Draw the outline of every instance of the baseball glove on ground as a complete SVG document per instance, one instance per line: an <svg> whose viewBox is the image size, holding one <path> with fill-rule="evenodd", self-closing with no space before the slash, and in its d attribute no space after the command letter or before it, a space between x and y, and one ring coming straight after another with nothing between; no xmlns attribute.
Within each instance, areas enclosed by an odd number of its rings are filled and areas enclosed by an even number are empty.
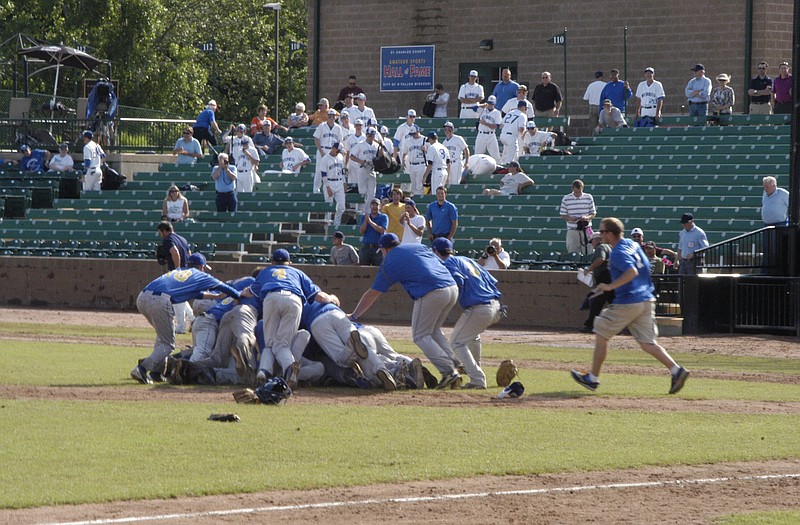
<svg viewBox="0 0 800 525"><path fill-rule="evenodd" d="M233 392L233 397L237 403L253 404L257 404L260 402L253 389L246 388L248 389L243 389Z"/></svg>
<svg viewBox="0 0 800 525"><path fill-rule="evenodd" d="M213 421L226 422L239 422L240 420L238 415L234 413L223 413L219 414L211 414L207 419Z"/></svg>
<svg viewBox="0 0 800 525"><path fill-rule="evenodd" d="M497 386L505 387L511 384L512 380L518 375L518 366L511 360L503 360L500 364L497 370L496 377Z"/></svg>

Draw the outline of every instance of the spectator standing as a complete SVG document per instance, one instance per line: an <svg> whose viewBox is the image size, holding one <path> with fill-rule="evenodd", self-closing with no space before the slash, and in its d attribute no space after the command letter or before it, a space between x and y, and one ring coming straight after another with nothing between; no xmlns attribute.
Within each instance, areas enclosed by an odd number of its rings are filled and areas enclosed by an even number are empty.
<svg viewBox="0 0 800 525"><path fill-rule="evenodd" d="M490 95L487 100L485 105L480 113L478 131L475 142L475 154L487 154L499 162L501 157L495 129L496 130L502 123L502 116L500 111L496 109L496 105L497 101L495 95Z"/></svg>
<svg viewBox="0 0 800 525"><path fill-rule="evenodd" d="M359 257L354 247L352 245L344 243L345 237L342 231L335 231L332 237L332 243L333 245L330 252L330 264L335 265L359 265Z"/></svg>
<svg viewBox="0 0 800 525"><path fill-rule="evenodd" d="M608 267L608 261L611 251L611 246L602 242L602 235L598 232L594 232L590 240L594 251L591 257L590 265L582 270L586 274L592 273L594 284L611 283L611 276ZM585 333L592 333L594 324L594 319L602 310L605 305L612 302L614 295L613 291L604 292L598 296L593 296L593 291L590 291L586 299L588 303L589 315L581 331Z"/></svg>
<svg viewBox="0 0 800 525"><path fill-rule="evenodd" d="M615 68L610 70L610 81L606 84L601 92L600 100L610 99L612 103L622 114L626 114L627 101L634 95L627 80L623 82L619 80L619 70Z"/></svg>
<svg viewBox="0 0 800 525"><path fill-rule="evenodd" d="M571 375L577 383L592 391L599 387L599 375L608 351L608 341L627 327L641 348L670 370L671 378L670 394L676 394L682 389L690 373L686 369L678 365L665 349L656 342L657 330L655 322L655 302L649 264L641 248L623 237L623 225L617 218L605 218L601 223L600 232L603 242L612 246L609 262L612 283L602 283L593 289L597 293L615 291L614 302L603 310L594 320L595 344L592 365L589 373L582 373L572 369Z"/></svg>
<svg viewBox="0 0 800 525"><path fill-rule="evenodd" d="M348 94L354 96L365 93L364 90L357 85L357 77L354 75L350 75L348 79L348 84L341 89L338 96L337 100L343 104Z"/></svg>
<svg viewBox="0 0 800 525"><path fill-rule="evenodd" d="M429 240L433 240L440 237L445 237L452 241L455 233L458 227L458 211L454 204L446 200L447 190L443 185L436 189L436 200L428 205L426 213L426 223L429 233Z"/></svg>
<svg viewBox="0 0 800 525"><path fill-rule="evenodd" d="M206 107L198 116L193 126L193 135L202 145L203 140L212 146L217 146L216 134L222 134L215 118L215 113L218 108L216 101L212 99L208 103Z"/></svg>
<svg viewBox="0 0 800 525"><path fill-rule="evenodd" d="M176 164L179 166L184 165L193 167L196 163L197 159L202 158L202 147L199 141L193 137L193 129L187 126L183 131L182 138L178 139L172 152L177 158Z"/></svg>
<svg viewBox="0 0 800 525"><path fill-rule="evenodd" d="M450 162L448 186L461 183L465 168L468 162L470 153L468 145L462 136L454 133L454 127L453 123L448 121L443 126L445 137L442 143L448 150L450 154Z"/></svg>
<svg viewBox="0 0 800 525"><path fill-rule="evenodd" d="M65 172L73 170L74 166L74 160L68 152L69 148L69 144L63 143L59 145L59 154L52 157L48 165L49 171L60 172Z"/></svg>
<svg viewBox="0 0 800 525"><path fill-rule="evenodd" d="M389 219L389 224L386 230L390 233L393 233L402 239L403 233L403 226L400 222L401 217L406 213L406 208L404 203L402 202L403 194L402 190L398 188L393 188L391 192L391 200L381 208L381 212L387 215Z"/></svg>
<svg viewBox="0 0 800 525"><path fill-rule="evenodd" d="M689 116L706 116L708 112L709 99L711 91L711 81L705 76L705 72L703 64L698 63L691 69L696 75L689 81L685 89L685 94L688 100L689 106Z"/></svg>
<svg viewBox="0 0 800 525"><path fill-rule="evenodd" d="M735 97L734 90L727 84L730 80L729 74L721 73L716 78L718 85L712 91L710 98L711 115L718 117L724 115L730 115L732 112L732 107L735 103Z"/></svg>
<svg viewBox="0 0 800 525"><path fill-rule="evenodd" d="M749 114L772 114L772 107L770 104L773 92L773 79L767 74L768 66L767 62L763 61L758 64L758 75L751 79L748 92L750 99Z"/></svg>
<svg viewBox="0 0 800 525"><path fill-rule="evenodd" d="M788 223L789 192L782 188L778 188L776 178L772 176L767 176L763 178L763 187L761 215L765 226L786 226Z"/></svg>
<svg viewBox="0 0 800 525"><path fill-rule="evenodd" d="M572 192L563 197L560 207L560 216L566 223L566 248L568 253L576 253L587 254L589 242L586 238L586 228L591 228L591 221L596 215L596 209L592 195L584 192L584 182L577 178L572 184Z"/></svg>
<svg viewBox="0 0 800 525"><path fill-rule="evenodd" d="M511 161L508 165L508 172L503 176L499 189L487 188L483 189L483 195L499 195L506 196L517 195L522 192L525 188L533 185L535 182L522 172L520 164L516 161Z"/></svg>
<svg viewBox="0 0 800 525"><path fill-rule="evenodd" d="M660 120L665 97L665 92L662 83L654 79L655 72L653 67L646 67L644 71L645 80L639 83L636 92L636 96L638 99L637 114L637 118L646 117L651 117L655 120Z"/></svg>
<svg viewBox="0 0 800 525"><path fill-rule="evenodd" d="M501 71L501 81L496 84L492 94L495 98L495 105L502 108L509 99L514 98L519 87L519 84L511 79L511 70L506 68Z"/></svg>
<svg viewBox="0 0 800 525"><path fill-rule="evenodd" d="M551 73L545 70L541 75L542 82L534 88L532 99L534 106L534 112L536 117L558 117L563 100L559 86L551 82Z"/></svg>
<svg viewBox="0 0 800 525"><path fill-rule="evenodd" d="M598 125L595 129L595 133L600 133L602 129L609 128L628 127L627 123L622 113L618 108L614 107L610 99L605 99L603 102L603 108L598 117Z"/></svg>
<svg viewBox="0 0 800 525"><path fill-rule="evenodd" d="M217 212L237 212L238 202L236 188L237 174L235 168L230 166L229 161L229 156L225 153L220 153L218 157L218 165L212 169L211 177L215 184L216 197L215 198Z"/></svg>
<svg viewBox="0 0 800 525"><path fill-rule="evenodd" d="M681 221L683 228L679 234L679 239L676 264L678 265L678 271L680 275L696 275L698 272L698 268L702 262L695 252L709 246L705 232L699 227L694 224L694 219L693 214L689 213L682 214Z"/></svg>
<svg viewBox="0 0 800 525"><path fill-rule="evenodd" d="M478 83L478 74L477 70L471 70L468 75L468 82L460 86L458 96L460 104L460 108L459 118L465 119L468 118L479 118L479 113L478 107L484 99L484 89L482 85Z"/></svg>
<svg viewBox="0 0 800 525"><path fill-rule="evenodd" d="M359 253L359 264L363 266L380 266L383 260L383 256L378 244L381 236L385 233L388 226L389 220L388 215L379 212L380 200L374 197L370 202L368 212L362 215L359 231L362 235L362 247Z"/></svg>
<svg viewBox="0 0 800 525"><path fill-rule="evenodd" d="M789 71L789 64L786 62L782 62L779 67L779 75L773 79L773 91L772 95L773 109L774 114L792 114L792 86L793 78Z"/></svg>
<svg viewBox="0 0 800 525"><path fill-rule="evenodd" d="M83 179L83 191L101 191L102 171L101 167L105 162L106 155L102 148L98 144L93 141L93 133L88 130L83 132L83 137L84 145L83 152L85 173Z"/></svg>
<svg viewBox="0 0 800 525"><path fill-rule="evenodd" d="M594 130L597 125L597 123L600 107L600 95L606 84L603 71L595 71L595 80L588 85L583 97L583 100L587 101L589 107L588 120L589 129Z"/></svg>
<svg viewBox="0 0 800 525"><path fill-rule="evenodd" d="M489 242L488 246L486 246L483 253L478 259L478 264L488 270L508 269L511 264L511 259L509 254L502 245L502 241L498 238L492 238Z"/></svg>
<svg viewBox="0 0 800 525"><path fill-rule="evenodd" d="M259 153L248 136L241 136L237 147L232 147L231 151L235 157L237 173L237 183L236 192L254 193L259 161Z"/></svg>
<svg viewBox="0 0 800 525"><path fill-rule="evenodd" d="M431 102L435 105L435 109L434 118L447 118L447 105L449 102L449 94L444 91L443 84L437 83L435 86L435 92L427 96L427 100Z"/></svg>
<svg viewBox="0 0 800 525"><path fill-rule="evenodd" d="M298 102L295 106L295 112L289 115L287 119L287 128L294 129L309 126L309 116L305 113L306 107L304 103Z"/></svg>
<svg viewBox="0 0 800 525"><path fill-rule="evenodd" d="M310 158L301 148L295 147L293 137L285 137L283 144L285 148L281 155L281 162L280 166L282 171L285 172L299 173L302 168L310 163Z"/></svg>
<svg viewBox="0 0 800 525"><path fill-rule="evenodd" d="M425 219L419 212L414 201L408 198L404 203L405 207L405 213L401 216L400 221L403 227L403 233L401 239L401 244L417 244L421 243L422 235L425 229L426 222Z"/></svg>
<svg viewBox="0 0 800 525"><path fill-rule="evenodd" d="M380 296L399 282L414 302L412 317L412 339L443 376L436 388L440 389L448 387L460 378L457 368L460 364L453 353L441 328L450 311L455 305L458 299L458 289L453 278L441 262L428 247L420 244L400 245L399 239L394 234L384 234L379 240L383 263L371 287L362 296L350 317L353 322L357 321L364 315Z"/></svg>
<svg viewBox="0 0 800 525"><path fill-rule="evenodd" d="M167 220L171 222L180 222L189 218L189 206L188 199L182 195L178 187L174 185L169 187L166 197L163 202L162 209L162 220Z"/></svg>

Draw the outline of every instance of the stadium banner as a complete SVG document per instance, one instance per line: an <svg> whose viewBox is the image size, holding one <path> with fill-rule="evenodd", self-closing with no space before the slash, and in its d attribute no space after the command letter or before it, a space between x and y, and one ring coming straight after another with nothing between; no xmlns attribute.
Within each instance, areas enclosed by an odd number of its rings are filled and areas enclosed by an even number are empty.
<svg viewBox="0 0 800 525"><path fill-rule="evenodd" d="M434 91L434 67L435 45L423 45L421 46L381 46L380 76L381 80L380 92L427 91Z"/></svg>

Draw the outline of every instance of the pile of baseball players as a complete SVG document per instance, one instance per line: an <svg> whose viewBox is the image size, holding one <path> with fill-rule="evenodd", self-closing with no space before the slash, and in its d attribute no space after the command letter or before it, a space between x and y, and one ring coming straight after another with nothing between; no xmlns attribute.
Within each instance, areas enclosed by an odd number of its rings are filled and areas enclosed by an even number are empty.
<svg viewBox="0 0 800 525"><path fill-rule="evenodd" d="M336 296L322 291L305 273L291 264L290 253L280 248L273 253L271 265L226 284L206 273L210 269L203 254L191 254L181 266L155 279L137 296L137 307L157 332L153 352L134 367L130 377L145 385L153 382L261 385L280 377L293 390L302 382L311 385L345 385L390 391L407 388L449 388L484 389L488 386L481 365L481 334L504 314L496 279L472 259L453 255L453 244L445 236L434 239L431 249L419 243L402 244L394 233L384 233L377 244L383 259L374 281L348 316ZM606 307L594 320L595 346L590 372L571 371L572 379L592 392L600 386L599 375L607 354L608 341L627 327L640 346L668 369L671 377L670 394L680 392L690 374L658 342L649 261L638 244L623 237L623 223L614 217L601 220L600 235L612 248L609 260L611 282L597 284L594 294L615 290L614 303ZM378 329L359 322L383 293L399 283L413 301L411 327L413 340L441 376L439 380L417 360L395 352ZM194 299L193 347L190 352L175 353L175 305ZM463 310L449 340L443 334L442 325L457 302ZM463 385L462 374L470 380Z"/></svg>
<svg viewBox="0 0 800 525"><path fill-rule="evenodd" d="M130 376L141 384L169 381L174 384L242 385L254 387L281 376L293 390L299 385L320 386L342 385L363 388L378 388L387 391L409 388L447 388L484 389L488 386L481 365L481 333L503 315L496 279L470 258L453 255L452 243L446 238L435 239L432 249L420 244L401 245L397 236L390 233L380 237L379 249L385 257L379 273L349 316L342 308L337 296L322 291L304 272L292 265L289 252L280 248L273 253L271 265L225 283L206 273L211 269L202 253L189 255L184 266L166 273L149 283L136 299L137 307L157 332L153 352L132 369ZM413 300L412 338L442 377L437 378L419 360L397 353L378 329L359 322L377 298L398 282ZM174 305L193 300L196 319L192 325L192 348L175 352ZM449 341L442 332L442 324L458 301L463 311ZM461 374L469 377L465 385Z"/></svg>

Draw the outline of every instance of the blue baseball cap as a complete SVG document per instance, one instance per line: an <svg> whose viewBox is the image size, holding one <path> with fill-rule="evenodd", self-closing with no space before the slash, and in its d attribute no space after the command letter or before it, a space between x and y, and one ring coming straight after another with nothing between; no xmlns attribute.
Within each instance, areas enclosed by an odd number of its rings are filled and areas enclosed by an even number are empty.
<svg viewBox="0 0 800 525"><path fill-rule="evenodd" d="M381 236L379 240L379 247L384 248L388 248L399 245L400 243L399 239L397 235L392 233L386 233Z"/></svg>
<svg viewBox="0 0 800 525"><path fill-rule="evenodd" d="M84 137L92 139L93 137L93 132L89 130L87 130L82 133L83 137Z"/></svg>
<svg viewBox="0 0 800 525"><path fill-rule="evenodd" d="M272 261L277 262L287 262L291 261L290 255L288 251L284 249L278 249L273 253L272 257Z"/></svg>
<svg viewBox="0 0 800 525"><path fill-rule="evenodd" d="M212 268L208 265L205 257L200 253L192 253L187 260L187 266L195 266L206 269L211 270Z"/></svg>
<svg viewBox="0 0 800 525"><path fill-rule="evenodd" d="M448 239L443 237L439 237L433 241L432 245L432 249L437 252L442 253L453 253L453 246L452 242Z"/></svg>

